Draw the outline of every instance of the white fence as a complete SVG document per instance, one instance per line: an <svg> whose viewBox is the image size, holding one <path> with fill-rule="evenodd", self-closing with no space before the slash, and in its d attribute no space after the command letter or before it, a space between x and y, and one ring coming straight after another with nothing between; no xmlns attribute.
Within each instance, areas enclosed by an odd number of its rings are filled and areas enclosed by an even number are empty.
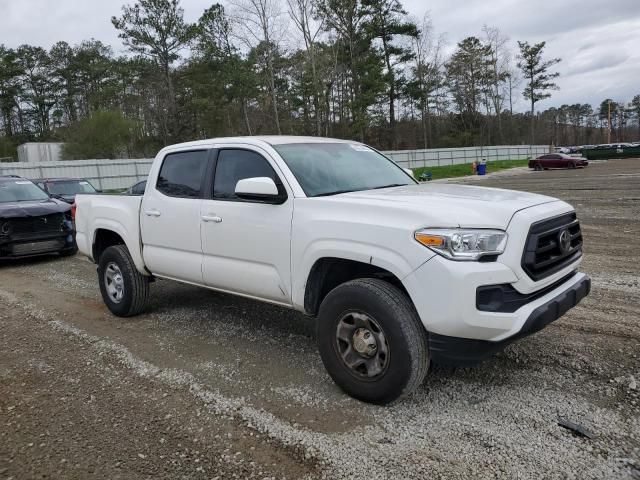
<svg viewBox="0 0 640 480"><path fill-rule="evenodd" d="M522 160L549 153L550 147L545 145L521 146L497 146L436 149L389 151L383 152L401 166L407 168L431 167L470 163L484 159L489 162L497 160Z"/></svg>
<svg viewBox="0 0 640 480"><path fill-rule="evenodd" d="M106 190L127 188L137 182L146 178L153 159L121 159L117 160L83 160L31 163L0 163L0 175L18 175L29 179L64 177L85 178L92 182L97 189ZM531 158L549 152L549 146L536 145L538 146L499 146L444 149L411 150L383 152L404 168L430 167L468 163L485 159L489 162L496 160L514 160Z"/></svg>
<svg viewBox="0 0 640 480"><path fill-rule="evenodd" d="M33 163L0 163L0 175L18 175L29 179L66 177L83 178L87 179L97 188L102 190L121 189L126 188L141 180L146 179L153 159L121 159L119 160L79 160Z"/></svg>

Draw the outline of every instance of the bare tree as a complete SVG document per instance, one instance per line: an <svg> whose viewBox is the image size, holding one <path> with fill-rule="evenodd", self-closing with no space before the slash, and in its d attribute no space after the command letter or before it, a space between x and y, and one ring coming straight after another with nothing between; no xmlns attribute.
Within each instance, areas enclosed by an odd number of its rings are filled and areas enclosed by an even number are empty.
<svg viewBox="0 0 640 480"><path fill-rule="evenodd" d="M485 24L482 29L485 39L485 43L491 46L490 57L489 61L490 65L489 85L488 92L493 110L496 117L498 132L498 140L501 144L504 136L503 133L501 115L505 99L505 94L504 86L509 78L509 65L511 54L507 46L509 38L503 35L497 27L490 27Z"/></svg>
<svg viewBox="0 0 640 480"><path fill-rule="evenodd" d="M315 113L316 129L316 133L319 137L322 133L322 125L321 106L322 87L319 80L316 50L316 41L323 27L322 21L316 21L317 13L316 3L312 0L287 0L289 16L302 35L305 47L306 54L311 68L313 88L313 101Z"/></svg>
<svg viewBox="0 0 640 480"><path fill-rule="evenodd" d="M519 70L513 66L510 61L510 65L507 69L507 76L505 84L505 95L508 96L509 102L509 107L510 115L513 116L513 99L514 93L520 86L522 81Z"/></svg>
<svg viewBox="0 0 640 480"><path fill-rule="evenodd" d="M282 33L282 26L281 21L282 13L279 0L230 0L229 3L232 7L232 17L238 26L238 31L241 35L240 39L250 48L256 47L261 43L265 46L268 75L268 87L272 105L273 116L277 134L281 134L278 106L278 100L275 83L275 77L274 58L276 49Z"/></svg>
<svg viewBox="0 0 640 480"><path fill-rule="evenodd" d="M445 41L443 36L434 39L434 29L430 17L426 14L419 25L419 35L413 39L413 48L415 56L413 71L413 81L409 83L409 92L417 102L420 109L424 149L431 144L431 108L435 101L437 108L438 98L438 93L443 83L443 77L442 70L444 63L442 52Z"/></svg>

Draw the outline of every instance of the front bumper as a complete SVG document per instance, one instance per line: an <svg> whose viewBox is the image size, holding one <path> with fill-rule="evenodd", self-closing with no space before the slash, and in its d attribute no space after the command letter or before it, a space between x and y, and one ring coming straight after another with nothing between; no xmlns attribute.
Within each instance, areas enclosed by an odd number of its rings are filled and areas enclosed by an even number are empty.
<svg viewBox="0 0 640 480"><path fill-rule="evenodd" d="M562 316L590 293L591 281L589 277L583 274L577 274L581 278L576 282L567 281L572 285L535 308L528 316L520 331L516 334L501 341L494 342L490 341L455 337L430 333L428 341L432 361L436 363L457 366L473 366L502 350L508 345L521 338L539 331Z"/></svg>
<svg viewBox="0 0 640 480"><path fill-rule="evenodd" d="M437 255L428 260L406 277L402 281L431 340L434 358L444 358L444 350L451 350L454 359L462 356L456 350L468 350L468 357L481 359L502 348L511 341L533 332L559 317L576 304L588 293L590 282L586 275L577 271L582 259L578 258L552 274L535 280L529 276L522 266L523 251L531 226L537 222L574 212L573 207L561 201L552 201L515 212L506 229L509 236L505 251L494 261L452 261ZM544 315L549 321L535 320L546 307L552 312ZM505 287L502 291L479 295L485 288L493 290L501 286ZM565 297L576 300L573 304L567 300L559 301ZM555 302L562 306L553 310ZM582 292L574 296L573 291Z"/></svg>
<svg viewBox="0 0 640 480"><path fill-rule="evenodd" d="M21 235L20 238L11 238L13 237L0 238L0 259L20 258L50 254L59 252L75 248L75 242L72 231L67 231L54 234L31 234Z"/></svg>
<svg viewBox="0 0 640 480"><path fill-rule="evenodd" d="M590 292L590 280L584 273L576 272L580 260L567 267L571 270L551 276L553 283L539 281L537 289L523 288L519 278L512 269L499 261L491 262L456 262L435 256L403 280L403 284L412 300L428 334L433 361L455 365L473 365L501 350L511 342L540 330L575 306ZM485 287L505 285L512 287L511 294L502 296L500 302L481 303L478 293Z"/></svg>

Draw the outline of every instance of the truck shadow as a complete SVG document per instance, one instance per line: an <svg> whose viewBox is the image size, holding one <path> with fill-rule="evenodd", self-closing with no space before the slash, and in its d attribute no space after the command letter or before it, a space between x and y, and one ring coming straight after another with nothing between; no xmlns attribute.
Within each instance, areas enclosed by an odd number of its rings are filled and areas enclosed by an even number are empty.
<svg viewBox="0 0 640 480"><path fill-rule="evenodd" d="M239 296L164 280L159 280L151 287L151 294L149 311L160 313L178 309L182 312L192 312L194 320L227 323L236 325L239 323L247 327L273 333L275 337L294 335L301 335L315 342L315 319L305 315L292 309L262 302ZM208 319L203 313L208 315Z"/></svg>
<svg viewBox="0 0 640 480"><path fill-rule="evenodd" d="M252 332L259 331L264 340L272 344L280 344L281 349L286 350L294 337L297 347L303 346L310 351L316 351L316 319L305 315L294 310L234 295L163 280L158 280L151 290L151 299L149 313L154 313L162 318L166 316L170 318L176 316L183 320L194 333L206 333L211 327ZM477 377L490 378L492 382L500 384L509 382L509 371L527 368L522 363L517 364L509 350L514 346L510 346L504 351L476 366L464 368L437 364L432 364L426 381L427 387L431 380L437 381L428 388L432 388L450 378L466 379L470 381Z"/></svg>

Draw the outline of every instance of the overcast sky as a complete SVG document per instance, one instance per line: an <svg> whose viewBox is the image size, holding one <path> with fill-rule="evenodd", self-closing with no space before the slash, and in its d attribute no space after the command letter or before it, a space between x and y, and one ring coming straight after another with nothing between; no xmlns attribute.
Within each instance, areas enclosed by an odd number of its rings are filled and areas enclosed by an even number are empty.
<svg viewBox="0 0 640 480"><path fill-rule="evenodd" d="M405 7L413 16L421 18L428 10L437 34L445 33L449 49L463 38L472 35L480 35L483 24L497 27L510 38L510 43L515 50L519 39L532 42L547 41L546 57L562 57L557 69L562 74L557 82L560 88L551 99L538 103L540 109L567 103L590 103L594 106L607 97L620 101L627 101L640 92L640 0L457 0L403 0ZM0 32L0 42L12 48L25 43L47 47L62 39L73 45L85 39L95 38L113 46L116 53L125 53L110 20L111 16L120 14L122 5L134 1L112 0L0 0L0 11L3 17ZM187 21L195 21L214 0L181 0ZM522 100L518 105L519 109L527 108Z"/></svg>

